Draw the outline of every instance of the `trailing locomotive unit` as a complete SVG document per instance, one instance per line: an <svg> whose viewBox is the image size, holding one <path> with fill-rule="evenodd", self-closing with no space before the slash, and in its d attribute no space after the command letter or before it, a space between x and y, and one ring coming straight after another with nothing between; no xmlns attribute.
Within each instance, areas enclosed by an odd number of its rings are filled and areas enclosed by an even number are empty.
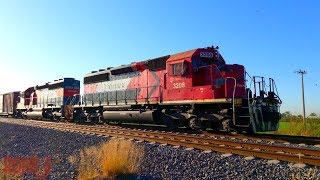
<svg viewBox="0 0 320 180"><path fill-rule="evenodd" d="M38 119L46 119L57 120L65 117L65 113L66 105L69 105L71 103L71 99L75 94L79 94L80 90L80 84L79 80L75 80L74 78L62 78L64 79L55 80L54 82L50 82L43 85L27 88L25 91L21 92L20 102L17 105L17 115L18 117Z"/></svg>
<svg viewBox="0 0 320 180"><path fill-rule="evenodd" d="M244 66L236 64L226 64L224 58L219 54L218 48L210 47L196 49L184 52L112 68L102 69L98 71L93 71L84 77L84 94L81 102L73 101L75 105L73 117L78 121L95 121L140 122L148 122L166 125L170 128L175 128L180 124L197 129L203 129L210 127L216 130L237 131L249 131L253 132L277 130L280 117L279 108L281 101L275 91L275 83L273 79L269 79L270 90L266 91L264 77L253 77L247 81L254 86L253 93L246 85L246 74Z"/></svg>

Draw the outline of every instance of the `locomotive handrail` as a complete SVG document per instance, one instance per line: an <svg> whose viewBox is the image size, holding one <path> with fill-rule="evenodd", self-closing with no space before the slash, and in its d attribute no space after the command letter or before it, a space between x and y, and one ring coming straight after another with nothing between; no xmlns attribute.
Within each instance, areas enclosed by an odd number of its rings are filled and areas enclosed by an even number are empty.
<svg viewBox="0 0 320 180"><path fill-rule="evenodd" d="M236 126L235 119L235 104L234 100L235 98L235 94L237 83L237 82L236 78L232 77L225 77L225 85L227 86L226 80L227 81L229 79L233 79L234 81L234 86L232 100L233 117L233 125Z"/></svg>
<svg viewBox="0 0 320 180"><path fill-rule="evenodd" d="M276 92L275 94L279 100L279 104L282 104L282 101L280 97L279 96L279 95L276 84L273 78L269 78L270 91L272 87L274 89L271 91ZM272 86L271 84L272 81Z"/></svg>
<svg viewBox="0 0 320 180"><path fill-rule="evenodd" d="M250 90L252 93L251 87L252 89L252 85L253 79L249 74L249 73L246 72L246 73L249 77L251 79L249 89L247 96L248 100L248 105L250 105Z"/></svg>
<svg viewBox="0 0 320 180"><path fill-rule="evenodd" d="M248 100L246 101L248 101L248 105L250 117L250 121L251 121L252 113L253 110L252 107L255 102L254 100L251 105L250 100L250 92L252 92L251 89L252 84L253 80L250 75L246 72L249 76L251 79L250 84L250 88L249 88L247 96Z"/></svg>
<svg viewBox="0 0 320 180"><path fill-rule="evenodd" d="M208 67L208 66L210 67L211 79L211 85L213 85L213 81L212 77L213 73L212 70L213 68L211 67L215 66L218 71L220 75L225 81L225 86L227 86L226 80L227 81L229 79L233 79L234 81L234 85L232 97L232 101L233 117L233 125L236 126L235 113L236 115L235 108L235 94L237 83L237 82L236 78L232 77L224 77L221 72L217 65L216 64L212 64L210 65L209 65L201 67L200 68Z"/></svg>
<svg viewBox="0 0 320 180"><path fill-rule="evenodd" d="M253 79L247 71L245 71L245 74L248 75L252 82Z"/></svg>

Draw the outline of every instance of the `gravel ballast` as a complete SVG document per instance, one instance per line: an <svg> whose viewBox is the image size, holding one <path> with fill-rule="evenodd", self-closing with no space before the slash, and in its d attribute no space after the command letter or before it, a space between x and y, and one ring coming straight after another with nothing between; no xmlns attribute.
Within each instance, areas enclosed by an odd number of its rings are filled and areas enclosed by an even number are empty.
<svg viewBox="0 0 320 180"><path fill-rule="evenodd" d="M220 153L214 152L205 152L198 150L187 150L182 147L174 148L170 145L150 144L146 142L141 142L140 145L144 147L145 153L138 175L138 179L267 179L284 179L289 177L293 174L303 176L309 176L309 168L315 169L319 177L320 167L312 167L296 168L290 163L280 162L276 164L268 163L268 160L260 159L245 160L243 156L234 155L228 156L224 156ZM108 140L108 138L83 134L53 130L7 123L0 122L0 158L8 157L27 156L37 156L41 159L47 157L51 157L52 161L52 167L48 179L76 179L78 173L75 167L68 162L68 157L77 153L83 148L99 144ZM35 177L25 174L24 179L32 179Z"/></svg>

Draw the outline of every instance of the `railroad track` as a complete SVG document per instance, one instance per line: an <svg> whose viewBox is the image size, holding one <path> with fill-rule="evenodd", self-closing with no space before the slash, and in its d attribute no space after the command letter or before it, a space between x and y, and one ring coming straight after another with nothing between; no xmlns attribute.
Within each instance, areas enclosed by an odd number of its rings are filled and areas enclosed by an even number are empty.
<svg viewBox="0 0 320 180"><path fill-rule="evenodd" d="M266 159L271 159L284 161L288 162L320 166L320 149L313 149L302 147L296 147L276 145L271 140L269 144L258 143L262 141L252 142L247 142L248 139L243 138L242 141L234 141L235 137L227 138L224 136L220 136L204 134L193 134L177 132L171 132L155 130L135 129L112 126L95 126L79 125L71 123L62 123L39 121L29 120L31 121L12 120L14 119L6 120L0 119L0 122L12 123L58 130L103 136L108 136L141 141L147 141L155 143L160 143L164 145L170 144L179 147L181 146L189 148L193 148L208 151L206 152L215 151L225 153L230 153L244 156L248 156Z"/></svg>
<svg viewBox="0 0 320 180"><path fill-rule="evenodd" d="M297 136L286 135L272 134L237 134L225 133L221 132L217 133L209 130L210 131L198 131L190 129L181 128L177 128L174 132L187 133L192 134L196 134L210 136L214 135L215 136L225 137L232 138L240 139L259 140L257 141L262 140L270 142L288 143L297 144L302 143L300 144L313 145L320 145L320 137ZM125 124L118 124L114 125L116 127L121 126L119 127L125 128L138 129L155 130L159 130L168 132L172 132L172 131L163 126L152 126L136 124L127 123Z"/></svg>
<svg viewBox="0 0 320 180"><path fill-rule="evenodd" d="M192 134L205 135L209 137L213 135L217 137L223 137L242 140L247 140L260 141L262 140L266 142L273 143L273 142L289 144L299 144L312 145L316 145L320 147L320 137L297 136L286 135L270 134L251 134L253 135L245 134L237 134L225 133L221 132L217 133L209 130L210 131L199 131L190 129L182 128L175 129L174 131L170 130L167 128L163 126L156 125L144 125L132 123L124 123L122 124L98 125L94 125L97 126L106 128L110 128L112 127L117 128L121 127L122 128L139 129L143 130L164 131L169 133L176 132ZM39 120L39 121L48 122L48 121ZM86 124L89 125L93 125L91 124Z"/></svg>
<svg viewBox="0 0 320 180"><path fill-rule="evenodd" d="M279 141L294 143L302 143L312 145L320 145L320 137L316 137L298 136L285 135L275 134L257 134L250 136L252 137L268 139L271 139Z"/></svg>

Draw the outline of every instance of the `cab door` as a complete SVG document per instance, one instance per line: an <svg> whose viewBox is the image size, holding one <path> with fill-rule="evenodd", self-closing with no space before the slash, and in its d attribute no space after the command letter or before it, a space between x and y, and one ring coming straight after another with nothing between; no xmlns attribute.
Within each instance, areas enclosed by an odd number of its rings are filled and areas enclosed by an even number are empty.
<svg viewBox="0 0 320 180"><path fill-rule="evenodd" d="M190 71L191 69L191 63L186 60L178 60L180 61L175 61L167 63L167 73L165 78L166 80L165 84L166 96L166 100L169 101L178 101L192 99L192 80Z"/></svg>

